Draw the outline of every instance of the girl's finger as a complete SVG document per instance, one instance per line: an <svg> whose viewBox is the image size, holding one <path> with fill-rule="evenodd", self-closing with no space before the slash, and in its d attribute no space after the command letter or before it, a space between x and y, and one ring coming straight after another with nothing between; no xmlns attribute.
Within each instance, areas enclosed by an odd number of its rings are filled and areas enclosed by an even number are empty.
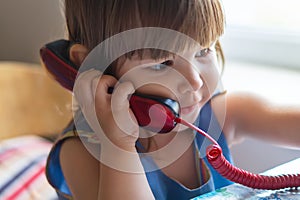
<svg viewBox="0 0 300 200"><path fill-rule="evenodd" d="M112 95L112 104L111 106L114 120L117 125L122 132L127 134L128 135L134 136L138 135L138 126L135 118L129 107L129 97L135 90L133 84L130 82L123 82L125 83L120 83L115 89Z"/></svg>
<svg viewBox="0 0 300 200"><path fill-rule="evenodd" d="M103 103L108 101L110 98L111 94L111 90L114 90L114 88L118 81L117 80L115 77L108 75L102 75L100 79L94 80L93 85L93 89L95 96L96 101L103 102Z"/></svg>
<svg viewBox="0 0 300 200"><path fill-rule="evenodd" d="M134 94L135 89L132 83L130 82L125 82L118 84L118 85L114 90L113 94L112 95L112 107L116 108L114 109L117 110L121 110L124 108L129 108L129 103L128 98L133 92Z"/></svg>

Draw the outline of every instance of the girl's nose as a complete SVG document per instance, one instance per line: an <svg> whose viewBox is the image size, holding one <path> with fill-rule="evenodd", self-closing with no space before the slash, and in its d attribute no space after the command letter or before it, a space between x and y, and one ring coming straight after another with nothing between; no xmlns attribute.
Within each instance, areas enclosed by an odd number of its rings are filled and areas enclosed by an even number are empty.
<svg viewBox="0 0 300 200"><path fill-rule="evenodd" d="M180 92L184 93L190 91L192 92L197 91L202 87L204 83L203 82L202 78L201 78L199 70L192 65L192 64L185 62L184 61L184 65L178 67L178 70L181 75L182 75L179 87Z"/></svg>

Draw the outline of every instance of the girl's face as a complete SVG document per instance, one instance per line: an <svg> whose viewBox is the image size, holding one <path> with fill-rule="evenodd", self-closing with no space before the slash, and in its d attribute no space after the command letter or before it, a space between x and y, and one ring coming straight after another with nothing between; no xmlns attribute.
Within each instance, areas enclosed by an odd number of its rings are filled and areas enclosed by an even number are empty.
<svg viewBox="0 0 300 200"><path fill-rule="evenodd" d="M218 70L218 64L215 50L213 45L209 48L193 49L186 51L179 55L171 56L167 58L156 60L150 58L150 52L146 52L142 60L136 54L130 59L125 59L120 65L116 67L115 75L121 82L130 81L134 85L136 92L145 94L154 95L166 98L170 98L179 102L180 106L180 117L190 122L194 122L196 119L202 106L210 99L217 86L219 80L220 74Z"/></svg>

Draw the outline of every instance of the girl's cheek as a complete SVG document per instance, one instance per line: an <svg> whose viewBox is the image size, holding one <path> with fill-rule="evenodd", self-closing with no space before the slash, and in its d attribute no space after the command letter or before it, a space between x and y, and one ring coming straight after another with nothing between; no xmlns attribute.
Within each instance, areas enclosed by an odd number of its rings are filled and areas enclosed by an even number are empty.
<svg viewBox="0 0 300 200"><path fill-rule="evenodd" d="M214 93L220 83L219 83L221 80L221 76L219 72L216 67L211 67L211 68L204 71L203 72L202 76L205 84L205 90L206 96L207 96L211 97Z"/></svg>

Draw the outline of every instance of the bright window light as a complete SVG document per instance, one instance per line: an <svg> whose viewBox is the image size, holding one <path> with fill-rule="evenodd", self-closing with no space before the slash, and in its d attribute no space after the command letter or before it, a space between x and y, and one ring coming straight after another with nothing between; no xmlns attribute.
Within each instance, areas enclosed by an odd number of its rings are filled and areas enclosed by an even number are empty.
<svg viewBox="0 0 300 200"><path fill-rule="evenodd" d="M252 27L253 28L275 30L279 31L283 31L300 32L300 13L299 15L300 1L298 0L286 0L282 1L266 0L244 0L240 1L232 0L223 0L223 5L224 3L228 26Z"/></svg>
<svg viewBox="0 0 300 200"><path fill-rule="evenodd" d="M300 69L300 58L299 54L300 50L300 11L299 13L300 4L300 0L287 0L283 1L267 0L244 0L240 1L234 0L223 0L226 17L226 31L223 40L225 55L231 59L255 63L266 64L273 66L277 66Z"/></svg>

